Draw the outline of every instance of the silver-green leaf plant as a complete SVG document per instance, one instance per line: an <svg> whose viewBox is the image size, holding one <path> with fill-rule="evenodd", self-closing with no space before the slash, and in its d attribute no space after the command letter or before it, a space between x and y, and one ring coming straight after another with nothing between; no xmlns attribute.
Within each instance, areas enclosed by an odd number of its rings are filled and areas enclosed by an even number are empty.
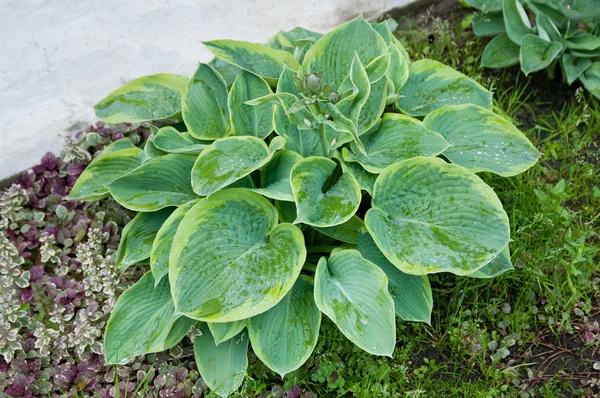
<svg viewBox="0 0 600 398"><path fill-rule="evenodd" d="M173 121L161 129L149 124L152 133L141 150L124 139L110 146L88 166L70 193L72 199L95 201L109 196L139 214L125 227L116 260L123 271L134 265L149 266L147 273L119 298L105 332L105 362L122 365L136 356L171 348L194 326L199 334L193 348L201 375L216 395L228 396L242 384L248 364L247 346L269 367L282 376L299 368L312 355L324 313L352 343L372 354L392 357L396 340L396 315L406 321L430 323L433 300L428 274L445 272L467 277L490 278L512 269L509 251L509 220L495 192L476 174L483 172L512 177L534 166L540 154L515 126L492 110L492 93L470 78L438 62L426 59L412 62L402 44L393 36L394 21L371 25L360 16L323 35L300 28L278 34L266 45L227 40L204 43L218 58L199 67L190 80L166 74L140 78L110 94L96 107L98 115L111 122L150 123L157 119Z"/></svg>
<svg viewBox="0 0 600 398"><path fill-rule="evenodd" d="M484 50L481 63L484 68L505 68L519 64L522 71L527 75L544 69L550 78L554 80L556 68L560 67L563 81L571 86L577 80L595 97L600 98L600 0L465 0L472 6L480 10L473 19L473 31L479 36L489 36L493 37Z"/></svg>

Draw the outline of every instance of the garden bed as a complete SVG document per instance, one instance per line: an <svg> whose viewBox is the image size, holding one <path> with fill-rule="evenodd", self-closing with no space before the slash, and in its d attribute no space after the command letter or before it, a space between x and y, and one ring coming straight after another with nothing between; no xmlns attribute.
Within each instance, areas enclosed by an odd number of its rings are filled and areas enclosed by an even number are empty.
<svg viewBox="0 0 600 398"><path fill-rule="evenodd" d="M244 396L507 396L592 396L600 392L597 384L600 377L600 235L600 174L598 170L600 134L600 105L583 89L549 81L541 74L526 79L517 68L483 71L478 64L486 40L477 38L461 24L466 11L443 3L446 21L420 9L401 21L402 30L397 32L414 59L429 58L440 60L494 89L497 108L505 111L544 155L539 164L520 176L504 179L484 174L483 179L494 186L510 217L513 240L511 249L516 270L490 280L459 278L449 274L431 275L435 304L431 326L398 321L398 341L393 359L371 356L357 349L324 317L321 338L308 362L283 380L250 354L248 376L240 392ZM112 259L123 227L132 215L109 199L92 204L64 199L77 177L97 152L109 142L126 135L141 145L148 132L123 125L111 130L98 123L69 141L58 159L48 153L40 164L16 178L0 199L1 306L0 323L0 388L9 396L99 396L104 397L133 396L135 391L144 396L203 396L208 390L198 375L189 339L165 353L140 357L124 367L102 366L102 330L118 295L141 275L141 270L132 268L120 279Z"/></svg>

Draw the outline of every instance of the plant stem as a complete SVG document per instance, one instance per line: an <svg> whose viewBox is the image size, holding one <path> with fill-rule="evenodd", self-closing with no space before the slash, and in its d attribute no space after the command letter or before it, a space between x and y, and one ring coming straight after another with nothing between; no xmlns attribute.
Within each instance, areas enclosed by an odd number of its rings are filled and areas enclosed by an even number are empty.
<svg viewBox="0 0 600 398"><path fill-rule="evenodd" d="M325 157L330 158L329 147L325 137L324 126L324 124L320 124L319 127L319 134L321 146L321 148Z"/></svg>
<svg viewBox="0 0 600 398"><path fill-rule="evenodd" d="M318 268L314 265L309 263L305 263L303 266L303 270L308 271L314 273L316 272L316 268Z"/></svg>

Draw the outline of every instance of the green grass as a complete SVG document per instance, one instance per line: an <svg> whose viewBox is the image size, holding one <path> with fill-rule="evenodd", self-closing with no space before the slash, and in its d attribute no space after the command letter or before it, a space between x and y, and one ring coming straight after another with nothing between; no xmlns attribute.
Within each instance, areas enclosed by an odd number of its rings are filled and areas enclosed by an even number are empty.
<svg viewBox="0 0 600 398"><path fill-rule="evenodd" d="M432 326L398 321L398 340L393 359L371 356L356 348L339 333L331 322L324 319L320 341L308 364L282 380L253 358L241 396L255 396L280 385L289 390L294 384L319 396L397 397L463 396L467 397L530 396L542 397L589 396L600 393L592 379L600 379L600 343L586 343L585 336L600 333L597 323L600 319L600 164L600 104L586 92L549 79L542 73L526 79L517 69L490 71L479 68L479 58L484 44L457 23L427 20L428 31L409 23L401 36L414 58L434 58L454 67L495 90L495 109L517 124L543 154L538 164L524 174L509 179L488 175L482 176L497 192L510 218L514 242L510 245L515 270L488 281L444 275L431 275L435 301Z"/></svg>

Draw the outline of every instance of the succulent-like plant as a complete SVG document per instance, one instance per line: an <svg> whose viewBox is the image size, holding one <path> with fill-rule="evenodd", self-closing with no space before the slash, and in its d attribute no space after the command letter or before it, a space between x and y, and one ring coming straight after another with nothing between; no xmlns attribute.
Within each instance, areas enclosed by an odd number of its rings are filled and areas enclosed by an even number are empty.
<svg viewBox="0 0 600 398"><path fill-rule="evenodd" d="M120 365L141 354L166 350L178 342L194 324L202 332L195 340L196 363L204 381L219 395L226 396L241 385L247 365L248 344L266 365L282 376L300 367L310 356L318 338L322 313L326 314L352 342L370 354L392 356L396 340L395 314L408 321L430 322L432 295L427 274L445 272L486 279L512 269L509 252L509 221L495 192L474 173L489 172L511 177L536 164L539 154L525 136L507 120L492 112L492 93L457 71L431 59L412 62L392 32L396 27L392 21L371 25L360 16L323 35L299 28L278 34L266 45L227 40L204 43L219 58L199 66L192 78L161 73L136 79L110 94L96 106L97 114L109 123L173 120L174 125L155 129L142 150L123 139L112 144L85 169L69 195L71 199L96 200L110 195L126 208L140 212L124 229L116 259L123 272L135 264L149 264L151 269L119 298L105 330L105 362Z"/></svg>
<svg viewBox="0 0 600 398"><path fill-rule="evenodd" d="M600 0L522 0L466 0L470 5L481 10L473 19L473 31L479 36L495 36L485 48L481 63L483 67L494 68L504 68L519 64L526 75L545 69L550 78L554 78L557 64L560 65L563 81L570 85L578 79L592 95L600 99Z"/></svg>

